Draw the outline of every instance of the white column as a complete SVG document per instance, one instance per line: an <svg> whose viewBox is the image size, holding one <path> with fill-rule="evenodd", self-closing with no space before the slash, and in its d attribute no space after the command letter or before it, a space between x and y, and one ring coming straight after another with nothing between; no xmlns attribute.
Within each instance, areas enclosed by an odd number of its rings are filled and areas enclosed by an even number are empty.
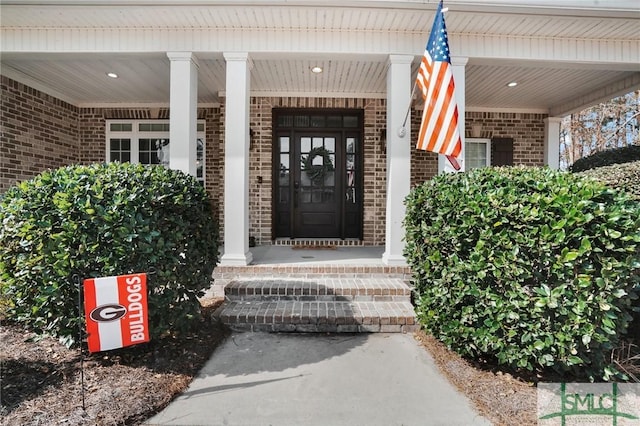
<svg viewBox="0 0 640 426"><path fill-rule="evenodd" d="M192 52L168 52L167 55L170 60L170 127L169 164L170 168L180 170L196 177L197 106L198 66Z"/></svg>
<svg viewBox="0 0 640 426"><path fill-rule="evenodd" d="M544 164L553 169L559 169L560 141L560 127L562 118L558 117L549 117L544 119L545 127L544 156Z"/></svg>
<svg viewBox="0 0 640 426"><path fill-rule="evenodd" d="M226 64L225 134L224 183L224 253L221 259L221 265L249 265L252 260L252 254L249 250L249 154L250 132L249 122L250 104L250 61L248 53L244 52L224 53Z"/></svg>
<svg viewBox="0 0 640 426"><path fill-rule="evenodd" d="M386 222L385 249L382 260L386 265L406 265L406 260L403 255L404 243L404 229L402 225L405 215L405 210L404 200L410 191L411 147L410 115L407 120L407 127L403 128L405 117L411 101L411 65L414 58L409 55L390 55L387 73L387 151Z"/></svg>
<svg viewBox="0 0 640 426"><path fill-rule="evenodd" d="M468 57L451 57L452 72L455 86L455 94L458 110L458 127L462 143L462 150L458 160L461 167L458 172L463 172L465 169L465 108L465 67L468 61ZM447 158L443 155L438 155L438 172L441 173L445 172L450 173L456 172Z"/></svg>

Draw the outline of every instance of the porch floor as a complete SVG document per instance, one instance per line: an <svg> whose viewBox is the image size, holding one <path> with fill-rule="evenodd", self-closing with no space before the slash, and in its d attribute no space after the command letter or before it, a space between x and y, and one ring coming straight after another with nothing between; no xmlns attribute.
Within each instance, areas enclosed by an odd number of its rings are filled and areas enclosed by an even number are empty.
<svg viewBox="0 0 640 426"><path fill-rule="evenodd" d="M252 265L341 265L384 266L382 260L382 256L384 252L384 246L347 246L311 248L296 246L263 245L249 248L253 255L253 260Z"/></svg>

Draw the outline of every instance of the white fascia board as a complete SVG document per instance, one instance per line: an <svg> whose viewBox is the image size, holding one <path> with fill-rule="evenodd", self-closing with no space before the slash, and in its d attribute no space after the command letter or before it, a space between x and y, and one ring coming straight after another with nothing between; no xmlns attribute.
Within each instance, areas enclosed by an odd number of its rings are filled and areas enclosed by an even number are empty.
<svg viewBox="0 0 640 426"><path fill-rule="evenodd" d="M8 54L21 53L140 53L175 51L206 52L222 52L245 51L260 53L300 53L366 55L411 54L419 58L423 53L428 33L406 33L375 31L343 31L288 29L253 30L239 29L194 29L188 30L166 29L81 29L57 29L3 28L0 32L0 51ZM459 56L486 59L497 58L501 59L620 64L637 67L640 62L640 40L564 39L520 37L496 35L449 33L451 50Z"/></svg>
<svg viewBox="0 0 640 426"><path fill-rule="evenodd" d="M118 7L127 6L202 6L221 5L244 7L257 6L299 6L322 7L363 7L413 9L417 8L424 9L425 7L435 9L438 0L427 1L423 0L266 0L190 0L186 1L172 0L3 0L1 4L13 6L39 6L44 7L67 6L114 6ZM619 13L638 12L637 0L609 0L601 2L586 2L582 0L447 0L447 6L452 10L483 11L499 11L525 13L537 13L554 11L558 14L569 13L585 16L596 13L600 16L605 13Z"/></svg>
<svg viewBox="0 0 640 426"><path fill-rule="evenodd" d="M490 107L476 106L472 106L466 105L466 112L476 112L499 113L509 113L532 114L549 114L549 109L543 108L502 108Z"/></svg>

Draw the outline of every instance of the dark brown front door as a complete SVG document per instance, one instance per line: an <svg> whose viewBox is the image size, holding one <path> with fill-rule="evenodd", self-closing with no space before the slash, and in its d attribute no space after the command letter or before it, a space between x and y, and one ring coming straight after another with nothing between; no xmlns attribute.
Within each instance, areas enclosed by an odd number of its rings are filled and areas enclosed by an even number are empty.
<svg viewBox="0 0 640 426"><path fill-rule="evenodd" d="M336 172L336 165L341 161L341 155L337 155L342 151L338 133L305 132L295 136L293 158L293 206L294 210L293 223L293 234L306 237L339 236L340 230L339 207L337 189L341 187L340 174Z"/></svg>
<svg viewBox="0 0 640 426"><path fill-rule="evenodd" d="M361 132L360 128L344 127L343 115L338 115L334 112L312 112L287 111L279 113L275 111L274 130L274 237L305 238L361 238L362 230L362 157ZM360 123L361 116L351 111L347 123Z"/></svg>

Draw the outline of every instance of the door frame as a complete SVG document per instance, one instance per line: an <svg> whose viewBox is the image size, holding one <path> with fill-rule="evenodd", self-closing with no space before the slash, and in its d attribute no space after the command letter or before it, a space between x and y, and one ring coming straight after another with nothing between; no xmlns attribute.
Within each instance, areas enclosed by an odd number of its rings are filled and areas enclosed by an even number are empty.
<svg viewBox="0 0 640 426"><path fill-rule="evenodd" d="M284 225L288 232L278 231L283 225L278 224L280 187L279 182L280 178L279 173L280 158L279 137L288 135L290 143L295 143L298 132L339 133L341 140L335 143L341 147L341 152L336 152L336 159L341 158L340 162L336 161L336 171L341 175L336 177L340 187L336 186L338 226L338 235L326 238L349 239L363 240L364 194L364 110L343 108L337 109L313 108L273 108L272 113L272 213L272 240L279 238L318 238L295 235L294 223L293 192L294 173L289 173L288 225ZM334 119L339 115L344 124L345 117L352 119L357 116L357 125L346 127L344 125L323 127L313 126L304 127L295 125L295 118L290 126L279 126L279 119L285 115L319 117L324 116L328 125L330 116ZM356 138L356 158L355 165L356 171L355 186L358 196L355 203L348 205L345 201L345 196L347 185L346 166L345 162L347 138ZM346 224L348 219L352 225Z"/></svg>

